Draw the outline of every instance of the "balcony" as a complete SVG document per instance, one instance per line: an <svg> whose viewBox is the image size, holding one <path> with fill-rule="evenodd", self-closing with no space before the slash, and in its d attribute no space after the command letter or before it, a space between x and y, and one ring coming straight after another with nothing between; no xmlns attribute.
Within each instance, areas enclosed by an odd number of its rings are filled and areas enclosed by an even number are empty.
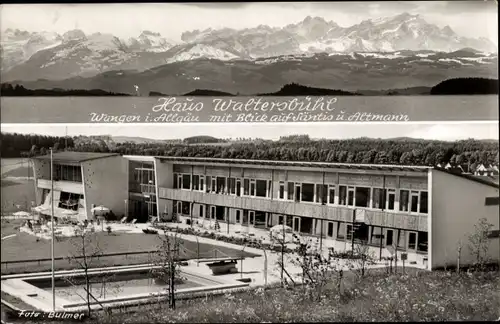
<svg viewBox="0 0 500 324"><path fill-rule="evenodd" d="M54 184L53 189L56 191L61 191L79 194L84 194L84 189L83 184L78 182L64 181L54 181ZM39 179L37 181L37 187L40 188L47 189L51 190L52 188L51 184L51 180Z"/></svg>
<svg viewBox="0 0 500 324"><path fill-rule="evenodd" d="M352 222L354 213L356 213L356 220L363 220L367 225L401 228L418 231L427 231L427 216L425 215L402 213L368 209L354 208L342 206L321 205L314 203L299 203L291 201L275 200L252 197L241 197L229 195L212 194L202 192L165 188L159 187L159 198L192 202L210 205L223 206L238 209L257 210L271 213L298 216L318 218L334 221Z"/></svg>

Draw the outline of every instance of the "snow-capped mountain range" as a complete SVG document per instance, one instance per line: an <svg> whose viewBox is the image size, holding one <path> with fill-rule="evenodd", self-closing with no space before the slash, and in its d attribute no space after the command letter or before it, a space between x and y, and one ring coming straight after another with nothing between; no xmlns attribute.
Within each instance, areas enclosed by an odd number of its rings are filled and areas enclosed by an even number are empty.
<svg viewBox="0 0 500 324"><path fill-rule="evenodd" d="M1 57L2 79L9 80L61 79L78 76L88 77L110 70L134 70L143 71L162 65L198 59L213 59L223 61L239 60L260 61L265 58L278 57L293 59L297 56L309 56L319 53L380 53L384 55L404 50L416 51L427 50L446 52L456 51L463 48L471 48L488 54L497 52L497 47L490 40L483 38L467 38L459 36L448 26L442 28L426 22L421 16L404 13L396 16L365 21L347 28L340 26L332 21L327 21L320 17L306 17L303 21L280 28L261 25L256 27L239 30L229 28L198 30L184 32L181 37L182 42L174 42L153 31L144 31L137 37L124 40L110 34L98 33L87 35L82 30L72 30L60 35L55 33L39 32L30 33L26 31L8 29L1 33Z"/></svg>

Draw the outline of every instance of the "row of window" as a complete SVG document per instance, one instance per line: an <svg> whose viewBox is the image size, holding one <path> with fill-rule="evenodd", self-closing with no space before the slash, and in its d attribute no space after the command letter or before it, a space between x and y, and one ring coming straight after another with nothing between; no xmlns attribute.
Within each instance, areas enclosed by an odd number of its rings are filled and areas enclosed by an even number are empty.
<svg viewBox="0 0 500 324"><path fill-rule="evenodd" d="M209 193L224 194L230 194L240 196L262 197L267 198L271 197L271 180L250 179L246 178L243 179L230 177L208 176L184 174L174 174L174 178L173 189L180 189L202 191Z"/></svg>
<svg viewBox="0 0 500 324"><path fill-rule="evenodd" d="M386 247L389 246L397 247L402 250L410 250L414 251L427 252L427 232L421 232L398 229L388 228L363 224L358 224L354 225L348 222L332 221L325 221L325 231L323 235L328 238L346 242L359 241L363 241L370 245ZM269 228L283 223L299 234L308 235L320 234L321 230L317 229L322 224L320 220L309 217L291 216L278 215L254 210L236 210L229 222L227 213L229 209L221 206L207 206L206 211L204 205L197 205L199 218L204 218L259 228ZM177 201L174 205L175 211L182 215L189 216L191 213L191 203L183 201Z"/></svg>
<svg viewBox="0 0 500 324"><path fill-rule="evenodd" d="M300 202L306 202L345 206L361 207L385 210L428 214L428 191L399 189L399 207L396 206L396 189L362 187L363 186L328 185L309 183L287 182L279 182L278 199ZM214 176L208 176L184 174L174 174L174 189L195 190L210 193L269 198L272 196L272 184L270 180L230 178Z"/></svg>
<svg viewBox="0 0 500 324"><path fill-rule="evenodd" d="M279 199L290 200L298 202L313 202L324 204L347 206L362 207L385 210L395 210L396 194L396 189L374 188L357 186L335 185L327 185L306 183L280 182L279 186ZM428 195L427 191L399 189L399 211L426 214L428 211ZM338 196L336 193L338 188Z"/></svg>
<svg viewBox="0 0 500 324"><path fill-rule="evenodd" d="M53 177L55 181L63 181L82 182L82 175L81 166L61 165L55 164L57 165L54 165L53 173Z"/></svg>

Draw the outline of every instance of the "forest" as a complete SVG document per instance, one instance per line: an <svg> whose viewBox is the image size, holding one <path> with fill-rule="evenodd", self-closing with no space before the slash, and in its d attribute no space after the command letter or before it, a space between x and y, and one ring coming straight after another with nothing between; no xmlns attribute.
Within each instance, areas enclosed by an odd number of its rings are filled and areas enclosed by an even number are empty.
<svg viewBox="0 0 500 324"><path fill-rule="evenodd" d="M431 95L474 95L497 94L499 93L499 85L498 80L494 79L478 78L457 78L455 79L449 79L442 82L432 88L430 92Z"/></svg>
<svg viewBox="0 0 500 324"><path fill-rule="evenodd" d="M18 84L14 85L7 83L2 83L0 90L2 96L131 96L128 94L108 92L103 90L98 89L86 90L77 90L55 89L37 89L33 90L24 88L23 86Z"/></svg>
<svg viewBox="0 0 500 324"><path fill-rule="evenodd" d="M283 137L276 141L262 140L251 142L225 142L213 143L214 138L202 136L189 139L190 143L206 143L209 138L212 142L208 145L191 145L185 142L181 144L155 143L118 143L106 141L96 141L94 137L86 141L81 140L82 136L76 141L72 138L55 137L2 133L1 137L2 143L1 151L2 157L19 157L47 153L49 148L55 145L60 149L64 149L76 151L95 152L109 152L132 155L225 158L292 161L311 161L353 163L414 165L432 166L440 163L448 163L466 165L473 168L480 163L487 164L499 164L499 152L498 141L478 140L471 139L452 142L426 140L406 138L384 139L363 138L343 140L311 139L306 135L298 135Z"/></svg>

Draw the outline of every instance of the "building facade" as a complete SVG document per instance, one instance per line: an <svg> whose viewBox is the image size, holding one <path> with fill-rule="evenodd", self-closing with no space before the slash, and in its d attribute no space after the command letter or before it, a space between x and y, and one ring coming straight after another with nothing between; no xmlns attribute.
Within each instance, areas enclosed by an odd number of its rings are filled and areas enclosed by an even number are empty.
<svg viewBox="0 0 500 324"><path fill-rule="evenodd" d="M54 209L54 216L58 218L70 217L78 220L93 219L92 208L96 206L105 206L118 215L124 214L126 201L128 197L127 161L122 156L115 154L68 152L53 153L52 164L50 155L41 156L32 159L33 162L36 206L33 210L45 216L52 215L52 205ZM51 168L53 173L51 178Z"/></svg>
<svg viewBox="0 0 500 324"><path fill-rule="evenodd" d="M429 167L390 165L372 165L308 162L296 162L141 156L117 156L115 161L121 165L113 171L125 170L119 178L126 191L120 190L120 199L126 199L124 214L143 223L153 218L165 221L180 221L197 227L220 228L224 231L253 233L257 236L266 236L272 226L284 224L303 237L317 238L323 247L332 247L338 250L350 250L356 244L363 241L377 258L406 254L409 262L420 263L430 269L457 264L456 251L459 244L467 245L467 236L471 234L480 218L486 218L493 226L489 249L492 260L498 260L500 251L498 196L498 184L468 176ZM108 191L118 187L113 179L102 176L99 180L103 189L110 183ZM473 262L473 256L464 247L461 263Z"/></svg>

